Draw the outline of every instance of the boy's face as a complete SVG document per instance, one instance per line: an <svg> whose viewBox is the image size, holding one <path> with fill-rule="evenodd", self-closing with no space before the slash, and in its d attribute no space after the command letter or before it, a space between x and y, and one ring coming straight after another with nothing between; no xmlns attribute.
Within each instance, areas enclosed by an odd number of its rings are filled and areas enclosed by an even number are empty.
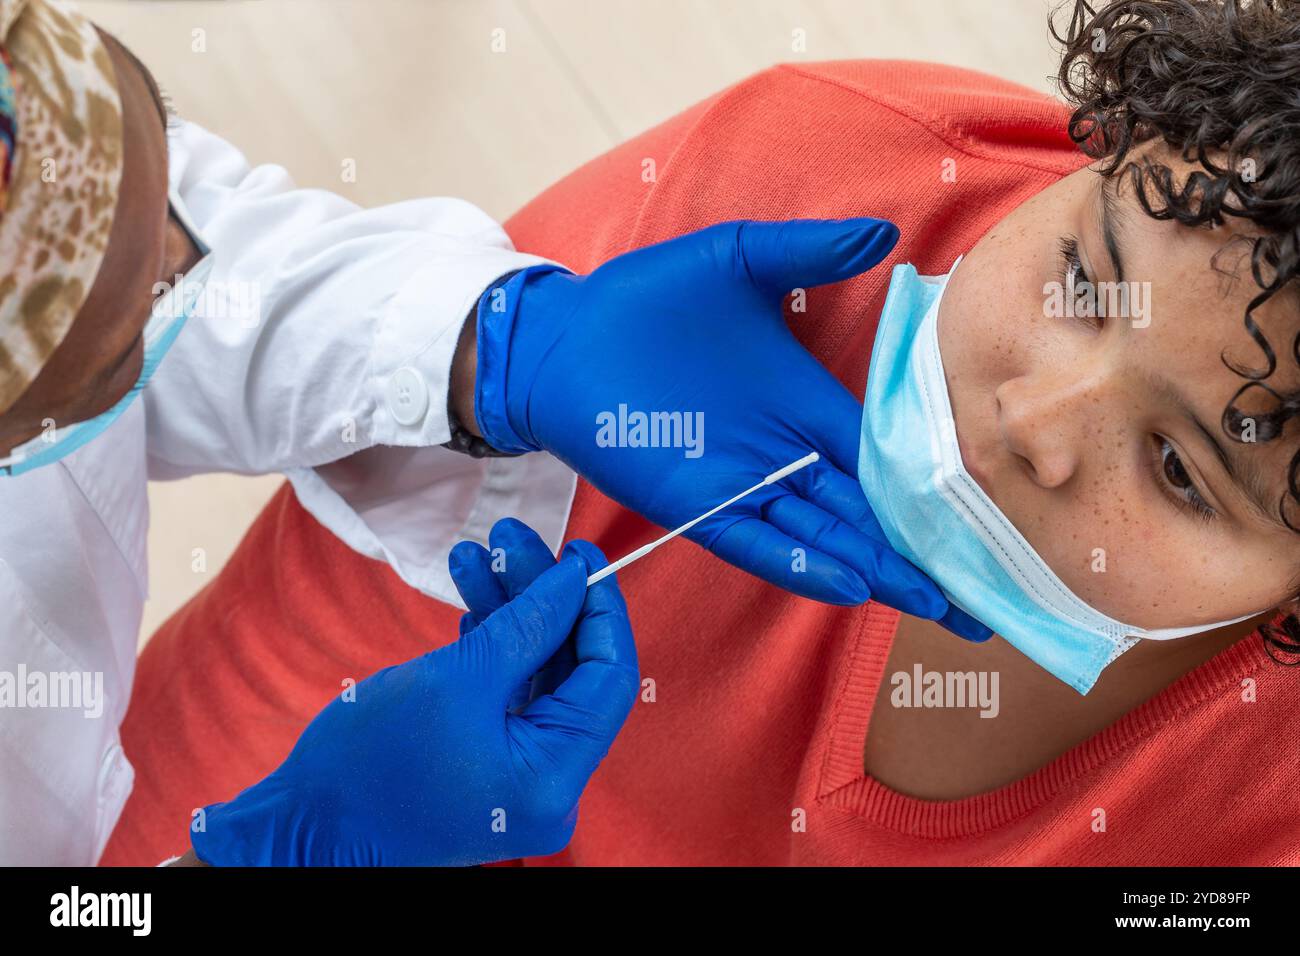
<svg viewBox="0 0 1300 956"><path fill-rule="evenodd" d="M1063 581L1087 603L1115 618L1144 628L1210 623L1277 606L1293 598L1300 557L1300 536L1279 522L1277 512L1290 459L1296 449L1293 428L1276 440L1242 445L1220 425L1224 409L1246 380L1223 365L1221 352L1246 368L1263 368L1265 359L1242 325L1247 303L1257 293L1244 243L1220 252L1234 233L1228 229L1193 229L1146 215L1124 176L1105 179L1089 168L1074 173L1019 207L981 240L955 271L940 306L940 342L964 463L981 486ZM1289 288L1254 313L1278 356L1278 370L1267 382L1278 391L1300 388L1300 372L1290 350L1300 322L1300 298ZM1127 313L1100 317L1063 314L1050 282L1070 297L1070 272L1077 282L1129 283ZM1269 410L1248 393L1240 402L1246 413ZM1251 503L1251 485L1258 485L1263 509ZM1237 479L1222 462L1215 446L1221 447ZM1071 260L1070 237L1077 239L1077 260ZM1185 166L1160 154L1176 173Z"/></svg>

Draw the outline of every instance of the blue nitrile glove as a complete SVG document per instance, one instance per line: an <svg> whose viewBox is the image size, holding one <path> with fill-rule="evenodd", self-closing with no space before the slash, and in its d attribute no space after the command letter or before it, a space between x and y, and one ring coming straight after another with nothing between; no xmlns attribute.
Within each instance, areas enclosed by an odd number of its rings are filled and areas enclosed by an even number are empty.
<svg viewBox="0 0 1300 956"><path fill-rule="evenodd" d="M639 687L636 654L625 605L612 577L586 590L587 554L603 565L599 551L586 544L572 550L455 643L408 662L381 671L354 686L355 700L335 699L309 724L285 762L271 775L228 802L205 808L202 830L192 826L192 843L199 860L216 865L465 865L557 852L568 843L575 825L580 794L628 715ZM506 712L509 694L542 667L568 640L574 665L550 694L536 696L519 714Z"/></svg>
<svg viewBox="0 0 1300 956"><path fill-rule="evenodd" d="M856 478L862 407L795 338L783 319L781 302L791 290L839 281L871 268L890 252L899 232L890 222L862 218L839 221L729 222L620 256L583 277L546 265L523 270L484 292L477 311L476 421L487 443L505 452L548 450L612 498L666 528L676 528L813 450L823 459L702 522L684 535L725 560L793 593L837 604L859 604L871 597L919 617L937 619L958 635L982 641L992 632L947 602L937 586L889 547ZM638 447L635 414L656 415L676 428L674 447Z"/></svg>
<svg viewBox="0 0 1300 956"><path fill-rule="evenodd" d="M523 593L537 577L557 563L549 547L533 529L517 519L506 518L498 521L490 531L488 549L472 541L462 541L453 548L449 557L449 569L452 579L468 609L459 621L460 633L467 633L477 627L499 608ZM514 711L524 708L536 697L551 693L567 679L577 662L574 641L568 640L556 650L548 662L513 692L509 706ZM599 548L589 542L574 540L564 547L579 552L593 573L608 563Z"/></svg>

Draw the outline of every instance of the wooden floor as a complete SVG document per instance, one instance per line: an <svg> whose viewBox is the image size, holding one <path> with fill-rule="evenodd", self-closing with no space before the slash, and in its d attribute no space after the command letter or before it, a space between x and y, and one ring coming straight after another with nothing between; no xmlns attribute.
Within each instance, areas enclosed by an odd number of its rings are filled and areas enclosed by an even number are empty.
<svg viewBox="0 0 1300 956"><path fill-rule="evenodd" d="M992 72L1047 92L1055 61L1046 24L1052 0L348 0L81 0L82 9L125 42L155 73L181 112L238 144L253 162L276 162L288 168L300 184L338 190L365 206L421 195L455 195L472 201L502 219L545 186L589 158L748 74L777 62L865 57L912 58L950 63ZM152 589L141 640L215 574L280 479L215 476L151 485L150 554ZM194 548L207 552L206 572L192 571ZM356 182L340 181L344 161L355 160Z"/></svg>

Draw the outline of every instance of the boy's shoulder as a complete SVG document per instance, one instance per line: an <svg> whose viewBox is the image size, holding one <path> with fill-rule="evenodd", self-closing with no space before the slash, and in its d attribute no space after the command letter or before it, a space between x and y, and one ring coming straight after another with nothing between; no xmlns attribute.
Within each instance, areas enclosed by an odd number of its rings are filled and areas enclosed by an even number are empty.
<svg viewBox="0 0 1300 956"><path fill-rule="evenodd" d="M923 128L936 138L991 159L1008 159L1067 174L1085 161L1066 131L1071 109L1053 96L990 74L951 65L911 60L856 59L851 60L779 64L741 81L719 97L714 109L749 99L768 102L773 110L787 112L793 104L804 113L819 113L828 132L857 124L842 111L849 109L859 122L868 117L893 131L907 126Z"/></svg>
<svg viewBox="0 0 1300 956"><path fill-rule="evenodd" d="M888 98L909 102L938 111L959 107L982 108L999 101L1020 102L1046 106L1060 116L1066 105L1046 94L995 75L952 65L925 61L865 58L845 60L779 64L763 72L800 76L838 85L870 97Z"/></svg>
<svg viewBox="0 0 1300 956"><path fill-rule="evenodd" d="M542 193L510 219L507 229L517 246L584 271L626 250L724 220L873 215L891 219L918 242L929 243L935 261L967 251L985 229L1020 202L1083 165L1085 159L1066 134L1068 108L1045 95L1001 79L966 69L911 61L857 60L779 65L749 76L596 158Z"/></svg>

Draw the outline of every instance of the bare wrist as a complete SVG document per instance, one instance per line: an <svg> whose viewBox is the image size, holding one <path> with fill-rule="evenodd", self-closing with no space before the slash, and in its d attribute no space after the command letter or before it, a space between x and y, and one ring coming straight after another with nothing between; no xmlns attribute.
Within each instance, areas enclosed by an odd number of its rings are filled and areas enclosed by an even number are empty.
<svg viewBox="0 0 1300 956"><path fill-rule="evenodd" d="M477 423L474 400L476 383L477 349L477 307L470 312L463 326L452 361L450 383L450 407L462 427L478 439L483 437Z"/></svg>

